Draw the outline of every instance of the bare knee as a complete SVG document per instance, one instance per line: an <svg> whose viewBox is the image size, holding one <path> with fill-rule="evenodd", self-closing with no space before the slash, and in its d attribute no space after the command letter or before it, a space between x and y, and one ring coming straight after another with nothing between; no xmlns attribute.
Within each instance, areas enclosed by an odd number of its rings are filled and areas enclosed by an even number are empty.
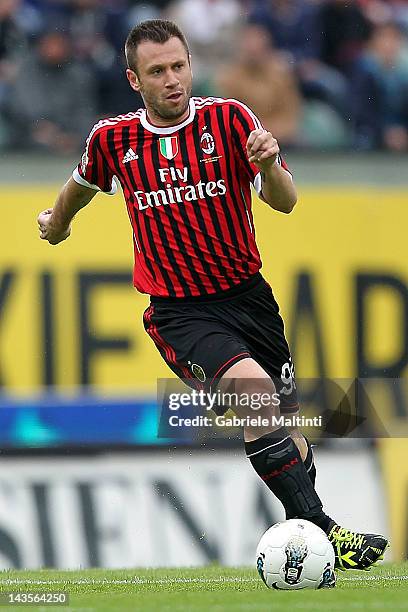
<svg viewBox="0 0 408 612"><path fill-rule="evenodd" d="M269 416L273 415L278 417L280 413L279 408L279 401L273 381L269 378L261 379L235 379L228 389L232 403L231 408L239 415L251 416L258 415Z"/></svg>
<svg viewBox="0 0 408 612"><path fill-rule="evenodd" d="M250 417L251 423L244 425L244 436L247 441L258 438L279 428L278 420L280 415L279 400L273 381L257 362L251 359L245 359L231 367L221 380L219 386L227 405L242 419Z"/></svg>

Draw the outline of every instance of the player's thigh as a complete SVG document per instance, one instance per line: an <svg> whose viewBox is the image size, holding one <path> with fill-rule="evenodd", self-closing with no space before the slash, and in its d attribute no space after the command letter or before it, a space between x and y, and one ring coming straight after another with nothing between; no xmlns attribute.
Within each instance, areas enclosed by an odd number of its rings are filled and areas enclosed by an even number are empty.
<svg viewBox="0 0 408 612"><path fill-rule="evenodd" d="M248 295L242 300L241 307L246 314L248 323L242 330L243 337L254 359L273 381L280 398L281 414L292 414L299 409L297 398L294 365L288 344L286 339L283 319L280 315L279 308L269 285L265 282L254 292Z"/></svg>
<svg viewBox="0 0 408 612"><path fill-rule="evenodd" d="M145 329L155 344L161 355L173 372L191 386L209 389L216 387L216 383L231 366L246 358L250 357L250 353L243 341L227 328L223 326L222 321L205 312L205 308L185 305L155 305L150 306L145 312L143 318Z"/></svg>

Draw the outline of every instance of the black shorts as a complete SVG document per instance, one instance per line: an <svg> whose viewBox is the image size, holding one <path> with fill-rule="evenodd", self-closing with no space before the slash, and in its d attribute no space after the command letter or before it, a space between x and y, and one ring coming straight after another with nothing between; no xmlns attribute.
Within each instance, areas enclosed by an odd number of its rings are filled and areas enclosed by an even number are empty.
<svg viewBox="0 0 408 612"><path fill-rule="evenodd" d="M280 396L280 410L286 414L296 412L298 407L294 377L294 368L284 332L284 324L270 286L259 273L238 287L225 293L222 298L194 299L161 298L153 297L143 316L145 329L154 342L163 358L174 373L193 388L215 390L218 381L232 365L245 358L253 358L273 379Z"/></svg>

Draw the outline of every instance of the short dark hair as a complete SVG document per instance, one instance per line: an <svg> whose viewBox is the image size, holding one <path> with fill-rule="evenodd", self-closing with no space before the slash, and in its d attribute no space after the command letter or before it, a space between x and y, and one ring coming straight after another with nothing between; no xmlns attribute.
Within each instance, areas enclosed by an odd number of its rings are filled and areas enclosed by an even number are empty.
<svg viewBox="0 0 408 612"><path fill-rule="evenodd" d="M184 35L178 26L174 22L166 20L156 19L154 20L148 20L140 23L132 29L127 37L125 45L125 54L128 67L135 71L137 67L136 58L136 54L137 48L141 42L150 41L161 44L166 43L170 38L175 37L181 41L188 55L190 53L187 41Z"/></svg>

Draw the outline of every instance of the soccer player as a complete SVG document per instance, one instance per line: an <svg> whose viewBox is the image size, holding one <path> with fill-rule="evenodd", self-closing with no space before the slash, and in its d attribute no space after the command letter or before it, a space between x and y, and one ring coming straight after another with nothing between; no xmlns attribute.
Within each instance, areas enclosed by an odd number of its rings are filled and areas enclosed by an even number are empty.
<svg viewBox="0 0 408 612"><path fill-rule="evenodd" d="M144 313L144 326L169 367L181 378L213 390L228 391L233 383L236 394L275 393L274 379L284 386L280 408L282 414L297 414L298 407L294 382L294 370L278 307L269 285L260 274L261 259L256 245L251 207L251 183L264 202L277 211L291 213L297 198L291 174L281 156L276 138L264 129L252 111L238 100L191 97L192 77L189 49L183 34L174 23L162 20L145 21L132 29L126 41L127 75L131 88L142 95L146 108L98 122L89 134L81 162L61 191L53 209L44 210L38 217L40 237L55 245L70 236L72 218L100 191L111 194L116 192L115 175L122 187L133 232L134 254L134 284L138 291L151 295L151 303ZM272 403L256 413L270 420L268 426L248 426L244 428L246 454L256 472L283 504L287 518L302 518L313 522L326 532L335 549L338 568L366 569L382 557L388 541L380 535L355 533L340 526L324 513L314 485L316 473L311 446L296 428L273 427L271 416L280 413ZM249 416L251 408L234 406L239 417Z"/></svg>

